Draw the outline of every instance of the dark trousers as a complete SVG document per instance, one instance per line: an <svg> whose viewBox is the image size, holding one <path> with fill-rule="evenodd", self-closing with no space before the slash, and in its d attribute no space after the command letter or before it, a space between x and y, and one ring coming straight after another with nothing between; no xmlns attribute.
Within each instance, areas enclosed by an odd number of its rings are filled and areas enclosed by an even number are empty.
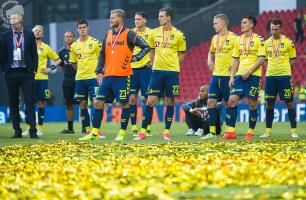
<svg viewBox="0 0 306 200"><path fill-rule="evenodd" d="M30 133L36 133L36 127L35 104L34 81L34 72L29 72L25 69L20 68L16 69L12 69L4 75L7 83L9 99L10 103L10 113L12 124L14 129L17 134L21 133L20 122L21 121L19 111L19 92L21 87L23 95L26 109L25 110L25 114L27 117L30 127Z"/></svg>
<svg viewBox="0 0 306 200"><path fill-rule="evenodd" d="M297 43L300 39L303 44L303 42L305 37L304 36L304 31L303 30L299 30L296 32L295 43Z"/></svg>
<svg viewBox="0 0 306 200"><path fill-rule="evenodd" d="M189 129L193 129L195 131L200 128L203 129L204 134L208 134L209 132L209 124L207 118L206 120L188 112L185 112L185 117L186 123ZM216 129L216 134L220 134L221 132L221 122L219 113L217 111Z"/></svg>

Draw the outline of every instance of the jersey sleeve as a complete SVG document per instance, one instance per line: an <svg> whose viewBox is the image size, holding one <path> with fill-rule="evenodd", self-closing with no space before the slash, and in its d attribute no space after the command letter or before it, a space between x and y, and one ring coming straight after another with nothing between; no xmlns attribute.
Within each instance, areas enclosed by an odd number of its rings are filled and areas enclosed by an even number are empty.
<svg viewBox="0 0 306 200"><path fill-rule="evenodd" d="M102 43L100 41L96 41L96 45L95 52L97 56L97 59L99 57L101 49L102 49Z"/></svg>
<svg viewBox="0 0 306 200"><path fill-rule="evenodd" d="M287 41L289 42L288 47L289 45L288 50L289 58L292 59L296 58L296 51L295 46L292 40L289 40L291 41Z"/></svg>
<svg viewBox="0 0 306 200"><path fill-rule="evenodd" d="M210 47L209 51L214 54L216 50L215 47L214 43L215 45L215 38L217 37L214 36L211 41Z"/></svg>
<svg viewBox="0 0 306 200"><path fill-rule="evenodd" d="M268 52L268 47L267 49L268 45L268 38L265 42L265 48L264 46L265 50L265 55L266 59L268 59L268 55L269 57Z"/></svg>
<svg viewBox="0 0 306 200"><path fill-rule="evenodd" d="M74 63L78 62L77 61L77 55L75 51L75 46L73 43L70 50L69 61L69 62Z"/></svg>
<svg viewBox="0 0 306 200"><path fill-rule="evenodd" d="M235 58L239 59L240 58L239 45L239 39L237 38L234 45L232 57Z"/></svg>
<svg viewBox="0 0 306 200"><path fill-rule="evenodd" d="M180 33L178 39L178 51L181 52L185 52L186 50L186 41L185 37L183 33Z"/></svg>
<svg viewBox="0 0 306 200"><path fill-rule="evenodd" d="M266 57L266 52L264 39L262 37L258 37L258 57Z"/></svg>
<svg viewBox="0 0 306 200"><path fill-rule="evenodd" d="M59 59L59 55L53 51L51 47L49 45L48 48L48 52L47 50L48 54L48 57L52 60L54 61L55 60Z"/></svg>
<svg viewBox="0 0 306 200"><path fill-rule="evenodd" d="M154 49L155 48L154 39L154 30L151 30L149 35L148 42L149 45L151 49Z"/></svg>

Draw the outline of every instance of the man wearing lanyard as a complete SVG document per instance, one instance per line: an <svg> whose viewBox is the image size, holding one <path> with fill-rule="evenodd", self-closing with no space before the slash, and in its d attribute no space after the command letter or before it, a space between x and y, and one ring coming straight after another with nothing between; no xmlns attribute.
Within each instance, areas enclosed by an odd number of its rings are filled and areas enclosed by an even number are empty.
<svg viewBox="0 0 306 200"><path fill-rule="evenodd" d="M147 92L149 83L151 76L152 71L150 63L150 57L148 53L140 61L131 63L132 68L133 70L133 74L131 78L130 101L130 115L131 119L132 129L133 136L136 136L138 132L136 123L137 121L137 96L140 89L141 91L141 95L147 99ZM147 18L144 12L140 11L135 13L135 26L136 26L133 30L147 42L148 42L151 33L151 29L146 26ZM133 53L135 55L142 50L136 46ZM149 123L147 129L147 134L150 135L151 126Z"/></svg>
<svg viewBox="0 0 306 200"><path fill-rule="evenodd" d="M34 80L34 76L37 70L38 64L38 57L35 39L33 32L23 29L23 16L19 14L12 14L10 17L10 22L12 29L3 34L1 50L2 54L1 66L4 73L7 84L10 104L10 111L13 127L15 131L13 138L22 138L22 131L20 127L19 102L19 91L21 87L23 95L26 109L25 112L30 126L29 131L31 138L38 138L36 128L35 105Z"/></svg>
<svg viewBox="0 0 306 200"><path fill-rule="evenodd" d="M131 66L131 62L140 61L150 50L149 45L139 36L133 31L124 26L125 15L125 11L120 9L110 10L110 25L113 29L108 31L102 45L102 49L100 53L98 66L96 70L98 83L100 85L96 99L94 103L95 109L93 113L93 128L91 134L79 139L84 141L97 139L99 130L103 116L104 108L104 103L112 103L116 98L116 101L121 103L122 107L121 122L121 127L114 141L122 141L125 136L130 114L129 103L130 77L133 73ZM142 50L137 54L133 56L133 50L135 46L138 46Z"/></svg>
<svg viewBox="0 0 306 200"><path fill-rule="evenodd" d="M207 62L208 66L213 73L212 77L210 81L207 104L209 129L209 134L208 134L200 139L210 139L216 136L216 132L217 110L216 106L219 99L225 100L226 109L230 94L230 89L228 83L230 79L230 75L232 63L232 55L234 47L237 37L233 32L228 31L228 25L229 21L227 16L223 14L219 14L214 17L213 26L217 33L212 39L210 47L210 50L208 54L208 58Z"/></svg>
<svg viewBox="0 0 306 200"><path fill-rule="evenodd" d="M163 132L163 139L167 140L171 140L170 129L174 113L174 98L180 94L179 81L179 73L181 65L185 55L186 45L184 34L173 26L171 20L173 19L172 8L163 8L159 10L159 19L160 27L153 30L149 41L151 49L151 61L153 64L153 69L148 89L148 99L146 105L144 117L142 124L142 128L135 139L136 140L146 139L147 125L152 122L153 108L158 103L158 97L164 97L167 108L166 107L165 120L165 129Z"/></svg>
<svg viewBox="0 0 306 200"><path fill-rule="evenodd" d="M228 102L227 121L227 125L228 129L222 139L235 139L236 137L235 125L237 118L237 105L239 100L244 96L248 98L249 104L250 113L249 118L249 128L245 137L246 140L251 140L253 136L254 129L256 125L258 115L257 106L257 100L260 89L261 71L261 67L265 60L265 54L264 41L262 37L253 32L254 26L255 28L257 22L255 18L251 16L247 16L242 19L241 26L242 36L238 37L237 41L234 47L233 54L233 61L229 84L230 87L232 87L231 94L230 98Z"/></svg>
<svg viewBox="0 0 306 200"><path fill-rule="evenodd" d="M64 79L62 85L63 90L63 94L65 101L67 112L67 121L68 125L67 129L64 130L60 133L65 134L72 134L74 133L73 124L73 104L77 102L74 100L75 84L75 78L76 72L69 61L69 57L70 51L71 46L74 41L74 33L71 31L66 31L64 34L64 38L65 46L61 48L62 49L58 52L59 56L62 61L60 65L63 68L64 72Z"/></svg>
<svg viewBox="0 0 306 200"><path fill-rule="evenodd" d="M291 138L298 138L296 131L296 113L293 100L294 98L292 82L291 75L291 71L294 65L296 58L296 52L295 47L293 41L284 35L281 34L282 22L278 19L272 19L270 27L271 29L272 36L265 41L266 57L268 62L266 75L265 88L265 95L267 104L266 115L266 133L260 136L263 138L270 137L272 133L272 125L274 117L274 106L277 94L279 94L280 99L285 102L286 106L288 110L288 117L290 121L291 127Z"/></svg>

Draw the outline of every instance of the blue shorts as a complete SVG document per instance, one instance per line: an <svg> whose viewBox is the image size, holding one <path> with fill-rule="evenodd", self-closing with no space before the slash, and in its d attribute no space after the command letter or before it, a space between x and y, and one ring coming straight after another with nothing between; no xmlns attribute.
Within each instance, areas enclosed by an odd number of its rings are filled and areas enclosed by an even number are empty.
<svg viewBox="0 0 306 200"><path fill-rule="evenodd" d="M157 96L161 97L165 96L170 97L178 96L180 95L179 78L179 73L174 71L153 70L152 73L151 78L148 89L148 95L151 96Z"/></svg>
<svg viewBox="0 0 306 200"><path fill-rule="evenodd" d="M265 82L265 99L270 102L274 102L276 99L277 94L279 94L280 100L285 101L293 101L294 96L293 91L291 76L267 76Z"/></svg>
<svg viewBox="0 0 306 200"><path fill-rule="evenodd" d="M99 87L96 79L87 79L85 80L76 80L75 89L75 93L74 98L77 100L88 100L88 94L89 94L91 99L95 98L97 94L97 92Z"/></svg>
<svg viewBox="0 0 306 200"><path fill-rule="evenodd" d="M144 66L146 67L138 68L134 68L133 70L133 74L131 77L131 81L130 94L138 94L139 90L141 90L141 95L143 96L147 96L148 87L150 80L152 72L152 70L150 67Z"/></svg>
<svg viewBox="0 0 306 200"><path fill-rule="evenodd" d="M230 100L229 99L230 93L230 89L228 85L229 83L230 77L228 76L212 76L210 83L208 94L208 99L223 99L226 101Z"/></svg>
<svg viewBox="0 0 306 200"><path fill-rule="evenodd" d="M48 88L48 80L35 80L35 98L36 102L39 101L48 101L50 97L50 92Z"/></svg>
<svg viewBox="0 0 306 200"><path fill-rule="evenodd" d="M231 91L231 95L237 95L241 97L242 98L243 96L257 100L260 89L260 85L261 77L252 75L246 80L243 80L241 75L239 75L235 78L233 87Z"/></svg>
<svg viewBox="0 0 306 200"><path fill-rule="evenodd" d="M107 103L112 103L115 98L117 102L124 103L129 102L130 79L130 76L108 76L103 78L102 84L100 85L96 99L97 100L105 101Z"/></svg>

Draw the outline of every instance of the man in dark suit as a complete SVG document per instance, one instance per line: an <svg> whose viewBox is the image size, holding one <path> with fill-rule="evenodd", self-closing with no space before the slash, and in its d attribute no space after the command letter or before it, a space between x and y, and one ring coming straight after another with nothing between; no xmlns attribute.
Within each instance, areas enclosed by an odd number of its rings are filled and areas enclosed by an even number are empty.
<svg viewBox="0 0 306 200"><path fill-rule="evenodd" d="M2 56L1 63L2 70L4 73L7 84L10 104L10 113L15 134L12 138L22 138L22 131L20 127L19 102L19 90L22 90L26 108L25 113L28 118L30 126L30 134L31 138L38 138L36 127L35 105L34 84L34 75L37 70L38 62L38 57L35 39L33 32L23 29L23 16L19 14L12 14L10 17L10 22L12 29L3 34L1 42L1 52Z"/></svg>

